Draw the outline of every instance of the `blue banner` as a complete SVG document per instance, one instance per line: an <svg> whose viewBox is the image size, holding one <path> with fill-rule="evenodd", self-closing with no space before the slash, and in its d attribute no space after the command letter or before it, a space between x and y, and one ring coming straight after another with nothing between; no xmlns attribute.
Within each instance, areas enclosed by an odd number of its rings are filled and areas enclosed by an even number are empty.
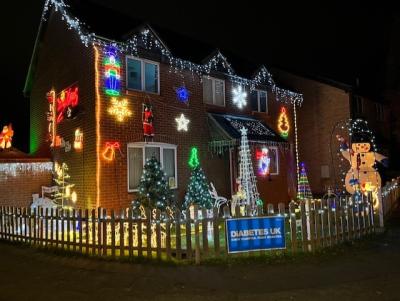
<svg viewBox="0 0 400 301"><path fill-rule="evenodd" d="M233 253L264 250L279 249L286 248L285 241L284 217L275 216L273 217L256 217L248 218L226 219L226 227L227 245L228 253Z"/></svg>

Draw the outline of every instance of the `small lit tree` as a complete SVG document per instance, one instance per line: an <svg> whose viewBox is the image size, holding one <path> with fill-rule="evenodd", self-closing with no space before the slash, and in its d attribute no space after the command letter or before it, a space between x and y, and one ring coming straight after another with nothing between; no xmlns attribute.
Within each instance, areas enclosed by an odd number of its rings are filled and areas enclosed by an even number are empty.
<svg viewBox="0 0 400 301"><path fill-rule="evenodd" d="M304 162L303 161L300 165L300 175L299 179L298 188L297 198L300 200L308 199L312 199L313 198L308 179L306 171Z"/></svg>
<svg viewBox="0 0 400 301"><path fill-rule="evenodd" d="M197 204L203 208L211 209L213 205L213 200L209 190L210 188L205 175L200 165L197 148L193 147L191 150L190 158L188 163L191 170L191 174L188 185L183 206L184 210L193 204Z"/></svg>
<svg viewBox="0 0 400 301"><path fill-rule="evenodd" d="M172 198L172 193L166 180L166 175L162 169L159 161L153 156L151 158L147 159L145 164L143 170L138 189L139 189L138 196L139 201L147 208L165 210L168 205L170 205Z"/></svg>

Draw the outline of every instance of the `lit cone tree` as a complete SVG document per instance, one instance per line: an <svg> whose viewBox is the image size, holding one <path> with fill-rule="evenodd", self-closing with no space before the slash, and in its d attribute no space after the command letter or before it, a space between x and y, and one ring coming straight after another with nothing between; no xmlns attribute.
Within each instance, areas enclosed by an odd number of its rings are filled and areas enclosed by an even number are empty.
<svg viewBox="0 0 400 301"><path fill-rule="evenodd" d="M240 129L241 135L241 141L239 155L240 162L239 165L239 178L242 191L246 198L246 205L250 207L252 211L256 210L257 206L260 202L259 195L256 183L256 178L254 174L253 166L247 135L247 129L243 127Z"/></svg>
<svg viewBox="0 0 400 301"><path fill-rule="evenodd" d="M166 180L166 175L162 169L160 164L158 160L153 156L151 158L146 160L143 170L138 189L138 199L144 207L153 209L155 208L164 211L168 205L170 205L172 198L172 193Z"/></svg>
<svg viewBox="0 0 400 301"><path fill-rule="evenodd" d="M287 138L288 137L289 129L289 123L288 118L285 107L282 107L281 110L280 114L278 118L278 129L280 134L283 138Z"/></svg>
<svg viewBox="0 0 400 301"><path fill-rule="evenodd" d="M199 205L199 207L204 208L211 209L213 205L213 200L209 191L209 185L207 181L206 177L200 165L197 148L193 147L191 150L190 158L188 163L191 170L191 174L188 185L183 206L183 209L187 209L190 205L195 204Z"/></svg>
<svg viewBox="0 0 400 301"><path fill-rule="evenodd" d="M308 179L304 162L303 161L300 165L300 173L298 187L298 191L297 198L300 200L311 199L313 198Z"/></svg>

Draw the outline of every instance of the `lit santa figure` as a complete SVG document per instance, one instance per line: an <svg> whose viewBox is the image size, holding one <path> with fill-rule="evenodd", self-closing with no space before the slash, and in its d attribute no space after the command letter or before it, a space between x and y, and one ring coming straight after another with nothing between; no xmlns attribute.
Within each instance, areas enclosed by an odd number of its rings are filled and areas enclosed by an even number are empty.
<svg viewBox="0 0 400 301"><path fill-rule="evenodd" d="M259 149L256 153L256 157L258 161L258 171L260 175L265 176L269 174L270 166L270 160L268 148L264 147L263 147L260 152Z"/></svg>
<svg viewBox="0 0 400 301"><path fill-rule="evenodd" d="M2 131L0 134L0 149L7 149L11 148L12 144L12 138L14 134L14 131L12 130L12 126L10 123L8 126L4 126Z"/></svg>
<svg viewBox="0 0 400 301"><path fill-rule="evenodd" d="M143 116L143 128L144 136L147 137L152 137L154 136L153 117L152 109L150 105L144 105Z"/></svg>

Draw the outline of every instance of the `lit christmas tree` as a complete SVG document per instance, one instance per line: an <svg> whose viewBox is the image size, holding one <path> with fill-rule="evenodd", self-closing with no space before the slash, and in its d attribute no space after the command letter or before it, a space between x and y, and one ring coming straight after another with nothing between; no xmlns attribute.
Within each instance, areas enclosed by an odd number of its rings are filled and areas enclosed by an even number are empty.
<svg viewBox="0 0 400 301"><path fill-rule="evenodd" d="M287 138L288 136L289 130L290 128L288 118L285 107L281 107L281 112L278 118L278 129L280 134L283 138Z"/></svg>
<svg viewBox="0 0 400 301"><path fill-rule="evenodd" d="M163 171L157 159L153 155L151 158L146 160L143 170L139 185L138 199L144 206L151 209L156 208L161 210L165 210L168 205L170 205L172 198L172 193L166 180L166 175Z"/></svg>
<svg viewBox="0 0 400 301"><path fill-rule="evenodd" d="M297 198L300 200L308 199L312 199L313 198L312 194L308 180L304 162L303 161L300 165L300 174L298 186L298 191Z"/></svg>
<svg viewBox="0 0 400 301"><path fill-rule="evenodd" d="M58 192L55 193L54 198L58 204L62 207L66 206L65 205L65 202L71 200L74 204L76 201L76 192L71 192L71 188L74 187L74 184L69 183L68 178L69 180L70 176L67 172L68 171L68 167L66 163L63 163L60 165L56 162L54 166L56 178L54 180L58 187Z"/></svg>
<svg viewBox="0 0 400 301"><path fill-rule="evenodd" d="M191 175L188 186L183 206L184 209L188 208L192 204L198 204L202 208L211 209L213 205L213 200L209 191L209 185L207 181L206 177L200 165L198 157L198 150L194 146L191 150L190 158L188 163L191 169Z"/></svg>
<svg viewBox="0 0 400 301"><path fill-rule="evenodd" d="M241 142L239 154L240 159L239 168L239 179L241 188L246 198L246 205L250 207L253 212L257 209L257 204L261 203L259 202L259 194L257 189L256 180L254 173L253 167L250 150L248 142L247 134L247 130L243 126L240 131L241 131Z"/></svg>

